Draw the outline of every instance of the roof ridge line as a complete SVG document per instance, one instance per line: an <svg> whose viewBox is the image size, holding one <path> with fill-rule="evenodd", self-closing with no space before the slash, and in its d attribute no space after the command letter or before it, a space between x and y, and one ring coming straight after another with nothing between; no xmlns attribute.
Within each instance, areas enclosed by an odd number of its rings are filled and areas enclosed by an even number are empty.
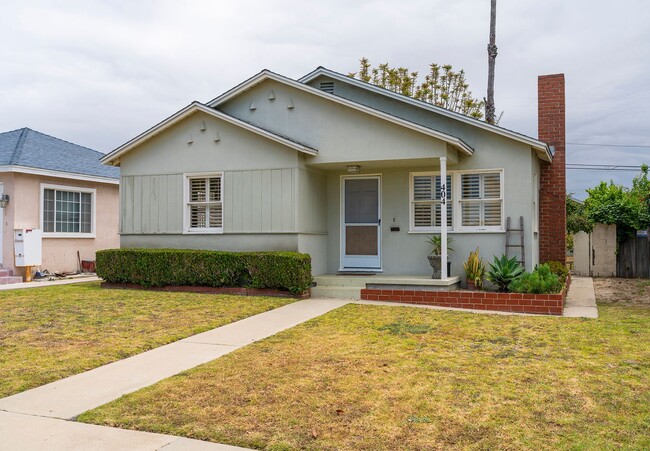
<svg viewBox="0 0 650 451"><path fill-rule="evenodd" d="M21 130L21 134L19 137L9 162L10 165L17 164L21 155L27 135L31 129L25 127Z"/></svg>
<svg viewBox="0 0 650 451"><path fill-rule="evenodd" d="M101 155L105 155L106 153L75 143L49 134L27 128L26 129L40 135L48 137L74 146L83 148Z"/></svg>

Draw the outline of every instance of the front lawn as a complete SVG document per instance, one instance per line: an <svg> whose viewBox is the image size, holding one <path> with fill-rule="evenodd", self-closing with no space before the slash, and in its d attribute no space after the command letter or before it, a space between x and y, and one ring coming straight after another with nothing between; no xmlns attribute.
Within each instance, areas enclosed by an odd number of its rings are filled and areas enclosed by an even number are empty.
<svg viewBox="0 0 650 451"><path fill-rule="evenodd" d="M602 305L598 320L539 317L483 315L399 307L350 305L81 415L80 421L166 433L260 449L543 449L568 448L581 449L650 449L650 303L643 305Z"/></svg>
<svg viewBox="0 0 650 451"><path fill-rule="evenodd" d="M84 283L29 289L0 291L0 398L9 395L78 373L217 327L293 302L294 299L257 297L220 296L200 294L101 289L98 283Z"/></svg>

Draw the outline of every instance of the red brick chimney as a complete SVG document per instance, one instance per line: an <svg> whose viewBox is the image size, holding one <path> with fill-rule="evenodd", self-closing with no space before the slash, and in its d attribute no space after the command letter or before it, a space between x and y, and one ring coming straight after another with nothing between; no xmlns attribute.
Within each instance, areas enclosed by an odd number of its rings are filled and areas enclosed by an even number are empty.
<svg viewBox="0 0 650 451"><path fill-rule="evenodd" d="M541 162L541 167L539 200L540 198L539 229L540 251L540 263L551 261L560 261L564 263L566 258L566 206L565 202L566 190L565 155L565 85L564 74L538 76L538 134L540 140L554 147L554 157L552 163Z"/></svg>

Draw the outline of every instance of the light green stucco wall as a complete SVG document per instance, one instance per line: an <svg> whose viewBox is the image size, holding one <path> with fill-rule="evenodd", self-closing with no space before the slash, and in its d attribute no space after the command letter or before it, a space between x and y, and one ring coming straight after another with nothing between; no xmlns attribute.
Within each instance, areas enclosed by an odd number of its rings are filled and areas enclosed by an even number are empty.
<svg viewBox="0 0 650 451"><path fill-rule="evenodd" d="M440 140L408 129L404 127L302 91L291 88L268 79L218 108L224 112L316 148L319 152L317 156L306 158L305 163L314 165L328 163L355 161L386 161L447 156L452 159L457 159L455 152L447 153L447 144ZM274 92L275 99L269 100L270 91ZM291 101L293 109L286 108ZM254 111L250 109L252 103L255 107Z"/></svg>
<svg viewBox="0 0 650 451"><path fill-rule="evenodd" d="M294 250L311 253L314 274L337 272L340 261L340 185L346 161L362 162L362 174L382 174L382 257L384 273L429 275L427 234L409 233L409 172L438 170L439 156L448 155L448 170L487 169L504 169L504 212L516 222L521 214L526 220L526 260L528 270L537 262L536 235L532 232L533 173L539 173L539 162L530 147L496 134L368 94L368 103L461 138L475 148L474 156L460 156L442 141L274 82L266 81L223 106L223 111L319 149L319 156L309 156L203 113L197 113L153 138L122 157L122 199L121 242L124 247L163 247L238 250ZM224 175L224 235L182 235L183 201L183 173L221 171ZM505 250L505 233L452 233L455 251L450 255L453 275L462 274L462 263L478 245L485 261ZM393 223L402 229L398 232L389 232ZM271 89L275 95L274 101L268 99ZM293 109L286 108L290 101L295 105ZM213 141L218 132L220 141Z"/></svg>

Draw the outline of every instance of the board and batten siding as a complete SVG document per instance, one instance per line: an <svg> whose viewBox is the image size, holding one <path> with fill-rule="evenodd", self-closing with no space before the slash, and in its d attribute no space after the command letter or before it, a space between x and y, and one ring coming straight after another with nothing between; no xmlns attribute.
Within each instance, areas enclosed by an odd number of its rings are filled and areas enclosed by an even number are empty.
<svg viewBox="0 0 650 451"><path fill-rule="evenodd" d="M223 206L224 233L298 233L298 178L304 179L304 191L310 193L319 191L310 177L298 175L306 171L295 168L280 169L224 171ZM183 232L183 211L185 207L183 195L184 174L169 174L167 175L149 175L123 176L121 180L121 219L120 230L122 234L179 234ZM318 208L312 205L314 200L309 193L300 203L307 211L306 216L311 224L306 232L322 232L313 222L318 220L326 213L313 214Z"/></svg>

